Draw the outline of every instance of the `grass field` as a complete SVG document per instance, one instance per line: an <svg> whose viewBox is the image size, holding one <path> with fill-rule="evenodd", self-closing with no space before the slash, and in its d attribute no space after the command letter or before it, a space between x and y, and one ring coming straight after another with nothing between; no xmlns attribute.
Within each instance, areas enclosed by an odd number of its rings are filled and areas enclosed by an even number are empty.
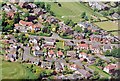
<svg viewBox="0 0 120 81"><path fill-rule="evenodd" d="M56 17L57 17L63 20L67 19L71 19L75 22L79 22L81 17L80 17L82 12L86 12L88 16L89 17L94 14L95 15L99 16L97 17L102 17L99 13L95 13L93 10L81 3L77 2L60 2L62 6L63 7L59 7L56 3L51 3L53 2L49 3L51 6L51 10L55 13Z"/></svg>
<svg viewBox="0 0 120 81"><path fill-rule="evenodd" d="M118 30L118 26L115 22L109 21L105 21L103 22L97 22L93 24L95 24L101 28L108 31L114 30ZM116 35L117 36L118 36L118 32L112 32L112 34Z"/></svg>
<svg viewBox="0 0 120 81"><path fill-rule="evenodd" d="M36 75L35 75L30 71L27 69L21 64L17 63L5 62L3 60L2 65L2 78L5 79L35 79L36 77Z"/></svg>
<svg viewBox="0 0 120 81"><path fill-rule="evenodd" d="M99 74L103 76L105 78L109 78L111 76L109 74L100 69L96 66L94 65L90 65L92 66L88 66L89 68L94 69L94 70L99 72Z"/></svg>

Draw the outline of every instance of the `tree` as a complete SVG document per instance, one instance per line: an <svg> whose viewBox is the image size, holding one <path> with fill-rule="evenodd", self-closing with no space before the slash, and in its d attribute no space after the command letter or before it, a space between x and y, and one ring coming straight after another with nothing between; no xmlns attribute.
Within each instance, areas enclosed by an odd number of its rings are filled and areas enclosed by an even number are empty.
<svg viewBox="0 0 120 81"><path fill-rule="evenodd" d="M120 48L115 48L111 51L111 55L114 57L120 58Z"/></svg>
<svg viewBox="0 0 120 81"><path fill-rule="evenodd" d="M86 17L85 15L84 19L87 21L89 20L87 15Z"/></svg>
<svg viewBox="0 0 120 81"><path fill-rule="evenodd" d="M100 13L105 17L106 16L108 16L108 12L103 11L103 12Z"/></svg>
<svg viewBox="0 0 120 81"><path fill-rule="evenodd" d="M109 50L108 50L104 53L105 55L106 56L112 56Z"/></svg>
<svg viewBox="0 0 120 81"><path fill-rule="evenodd" d="M103 60L99 59L96 65L99 66L104 67L104 63L105 63Z"/></svg>
<svg viewBox="0 0 120 81"><path fill-rule="evenodd" d="M53 11L49 11L50 15L55 16L55 13Z"/></svg>
<svg viewBox="0 0 120 81"><path fill-rule="evenodd" d="M100 77L99 73L97 72L99 71L94 71L92 79L94 80L98 80Z"/></svg>
<svg viewBox="0 0 120 81"><path fill-rule="evenodd" d="M81 18L85 18L86 14L86 12L84 12L81 14Z"/></svg>
<svg viewBox="0 0 120 81"><path fill-rule="evenodd" d="M41 7L41 8L45 9L45 3L43 2L35 2L33 3L37 5L37 7Z"/></svg>
<svg viewBox="0 0 120 81"><path fill-rule="evenodd" d="M26 12L23 16L24 18L29 17L29 12Z"/></svg>
<svg viewBox="0 0 120 81"><path fill-rule="evenodd" d="M75 31L79 32L78 33L82 32L82 28L80 26L76 26L75 29Z"/></svg>
<svg viewBox="0 0 120 81"><path fill-rule="evenodd" d="M19 23L20 19L19 11L18 13L17 11L14 17L14 23Z"/></svg>
<svg viewBox="0 0 120 81"><path fill-rule="evenodd" d="M51 5L49 4L47 4L46 7L47 12L49 12L51 8Z"/></svg>

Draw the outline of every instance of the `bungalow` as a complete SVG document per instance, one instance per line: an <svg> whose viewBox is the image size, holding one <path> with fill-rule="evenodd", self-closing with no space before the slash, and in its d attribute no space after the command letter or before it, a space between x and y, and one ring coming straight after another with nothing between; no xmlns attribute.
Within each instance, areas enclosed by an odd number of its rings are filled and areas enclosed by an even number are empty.
<svg viewBox="0 0 120 81"><path fill-rule="evenodd" d="M106 66L106 68L105 66L103 70L108 73L110 73L110 74L114 72L117 66L116 64L110 64Z"/></svg>
<svg viewBox="0 0 120 81"><path fill-rule="evenodd" d="M56 57L55 52L53 50L49 50L48 52L48 56L51 57Z"/></svg>

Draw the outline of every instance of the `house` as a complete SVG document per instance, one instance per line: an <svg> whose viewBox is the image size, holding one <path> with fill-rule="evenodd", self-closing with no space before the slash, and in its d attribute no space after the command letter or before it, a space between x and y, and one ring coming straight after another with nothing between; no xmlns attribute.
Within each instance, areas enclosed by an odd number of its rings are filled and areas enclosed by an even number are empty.
<svg viewBox="0 0 120 81"><path fill-rule="evenodd" d="M76 56L76 51L67 51L67 56L70 57L75 58Z"/></svg>
<svg viewBox="0 0 120 81"><path fill-rule="evenodd" d="M10 62L14 62L16 59L16 54L8 54L7 56L6 54L6 59L12 61Z"/></svg>
<svg viewBox="0 0 120 81"><path fill-rule="evenodd" d="M87 54L83 52L82 51L79 55L79 58L82 58L87 59Z"/></svg>
<svg viewBox="0 0 120 81"><path fill-rule="evenodd" d="M26 1L22 0L20 0L18 4L21 8L25 7L28 3Z"/></svg>
<svg viewBox="0 0 120 81"><path fill-rule="evenodd" d="M91 74L87 71L84 69L78 69L78 70L83 77L85 77L85 79L89 79L91 76Z"/></svg>
<svg viewBox="0 0 120 81"><path fill-rule="evenodd" d="M56 19L56 18L52 16L48 16L46 20L48 23L58 23L58 19Z"/></svg>
<svg viewBox="0 0 120 81"><path fill-rule="evenodd" d="M9 6L5 5L2 7L2 11L3 10L6 12L10 12L10 10L11 10Z"/></svg>
<svg viewBox="0 0 120 81"><path fill-rule="evenodd" d="M41 67L47 69L51 69L51 67L52 63L50 62L46 62L42 61L41 63Z"/></svg>
<svg viewBox="0 0 120 81"><path fill-rule="evenodd" d="M32 24L34 25L30 26L30 30L39 31L40 31L40 29L42 26L42 24Z"/></svg>
<svg viewBox="0 0 120 81"><path fill-rule="evenodd" d="M90 36L90 41L94 41L101 42L102 36L100 35L94 35L94 34Z"/></svg>
<svg viewBox="0 0 120 81"><path fill-rule="evenodd" d="M74 29L73 31L70 27L66 29L64 33L68 35L73 35L74 33Z"/></svg>
<svg viewBox="0 0 120 81"><path fill-rule="evenodd" d="M55 62L55 70L58 72L62 72L64 68L62 66L60 62Z"/></svg>
<svg viewBox="0 0 120 81"><path fill-rule="evenodd" d="M70 69L74 71L77 70L78 66L75 64L71 64L70 67Z"/></svg>
<svg viewBox="0 0 120 81"><path fill-rule="evenodd" d="M9 0L9 2L14 3L18 3L20 1L18 0Z"/></svg>
<svg viewBox="0 0 120 81"><path fill-rule="evenodd" d="M65 46L71 46L69 47L73 46L77 46L73 43L75 42L69 41L65 41Z"/></svg>
<svg viewBox="0 0 120 81"><path fill-rule="evenodd" d="M36 38L31 38L29 41L29 43L32 43L37 44L38 42Z"/></svg>
<svg viewBox="0 0 120 81"><path fill-rule="evenodd" d="M114 13L112 16L113 19L120 19L120 15L118 13Z"/></svg>
<svg viewBox="0 0 120 81"><path fill-rule="evenodd" d="M33 3L28 3L27 7L28 6L31 8L29 9L33 8L31 9L36 8L38 7Z"/></svg>
<svg viewBox="0 0 120 81"><path fill-rule="evenodd" d="M33 25L33 23L32 22L28 22L21 20L20 19L19 24L23 26L28 26L29 27Z"/></svg>
<svg viewBox="0 0 120 81"><path fill-rule="evenodd" d="M43 56L45 54L41 51L34 51L33 54L35 56Z"/></svg>
<svg viewBox="0 0 120 81"><path fill-rule="evenodd" d="M104 10L108 10L109 8L109 6L101 2L91 2L90 0L89 5L92 9Z"/></svg>
<svg viewBox="0 0 120 81"><path fill-rule="evenodd" d="M64 57L63 53L60 49L58 52L57 50L57 56L60 57Z"/></svg>
<svg viewBox="0 0 120 81"><path fill-rule="evenodd" d="M95 57L91 55L87 55L89 56L87 58L89 59L87 59L90 64L93 64L95 61Z"/></svg>
<svg viewBox="0 0 120 81"><path fill-rule="evenodd" d="M117 66L116 64L110 64L106 66L106 68L105 66L103 70L108 73L110 73L110 74L114 72Z"/></svg>
<svg viewBox="0 0 120 81"><path fill-rule="evenodd" d="M55 48L55 41L56 43L55 39L47 38L45 38L44 45L43 43L41 47L48 48Z"/></svg>
<svg viewBox="0 0 120 81"><path fill-rule="evenodd" d="M74 31L74 38L80 40L80 39L84 39L84 33L78 33Z"/></svg>
<svg viewBox="0 0 120 81"><path fill-rule="evenodd" d="M91 52L92 53L98 54L96 53L101 53L100 46L98 43L92 42L93 43L89 45Z"/></svg>
<svg viewBox="0 0 120 81"><path fill-rule="evenodd" d="M56 57L55 52L53 50L49 50L48 52L48 56L51 57Z"/></svg>
<svg viewBox="0 0 120 81"><path fill-rule="evenodd" d="M82 49L88 50L89 46L89 45L85 43L80 43L82 44L79 44L78 43L77 48Z"/></svg>
<svg viewBox="0 0 120 81"><path fill-rule="evenodd" d="M14 12L12 10L7 13L7 17L11 18L12 20L14 17Z"/></svg>
<svg viewBox="0 0 120 81"><path fill-rule="evenodd" d="M103 52L106 52L107 50L111 51L112 50L112 46L109 44L104 44L103 47Z"/></svg>

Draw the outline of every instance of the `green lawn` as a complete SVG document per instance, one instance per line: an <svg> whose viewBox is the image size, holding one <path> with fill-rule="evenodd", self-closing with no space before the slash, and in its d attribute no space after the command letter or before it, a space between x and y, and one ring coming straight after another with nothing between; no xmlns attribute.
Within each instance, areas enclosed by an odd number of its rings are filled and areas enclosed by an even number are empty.
<svg viewBox="0 0 120 81"><path fill-rule="evenodd" d="M5 62L3 60L2 65L2 78L5 79L33 79L37 78L35 74L34 74L29 70L26 68L21 64L17 63Z"/></svg>
<svg viewBox="0 0 120 81"><path fill-rule="evenodd" d="M63 7L59 7L56 3L51 3L53 2L49 3L51 6L51 10L55 13L56 17L57 17L63 20L68 19L68 18L71 19L76 22L79 22L81 17L80 17L82 12L86 12L88 16L89 17L94 14L95 15L100 16L98 17L102 17L102 15L99 15L101 14L95 12L91 9L83 4L78 2L60 2L62 6Z"/></svg>
<svg viewBox="0 0 120 81"><path fill-rule="evenodd" d="M62 42L56 42L56 47L58 48L62 48L63 50L64 47Z"/></svg>
<svg viewBox="0 0 120 81"><path fill-rule="evenodd" d="M105 78L109 78L111 76L109 74L100 69L96 66L94 65L90 65L92 66L88 66L89 68L94 69L94 70L99 72L99 74L103 76Z"/></svg>

